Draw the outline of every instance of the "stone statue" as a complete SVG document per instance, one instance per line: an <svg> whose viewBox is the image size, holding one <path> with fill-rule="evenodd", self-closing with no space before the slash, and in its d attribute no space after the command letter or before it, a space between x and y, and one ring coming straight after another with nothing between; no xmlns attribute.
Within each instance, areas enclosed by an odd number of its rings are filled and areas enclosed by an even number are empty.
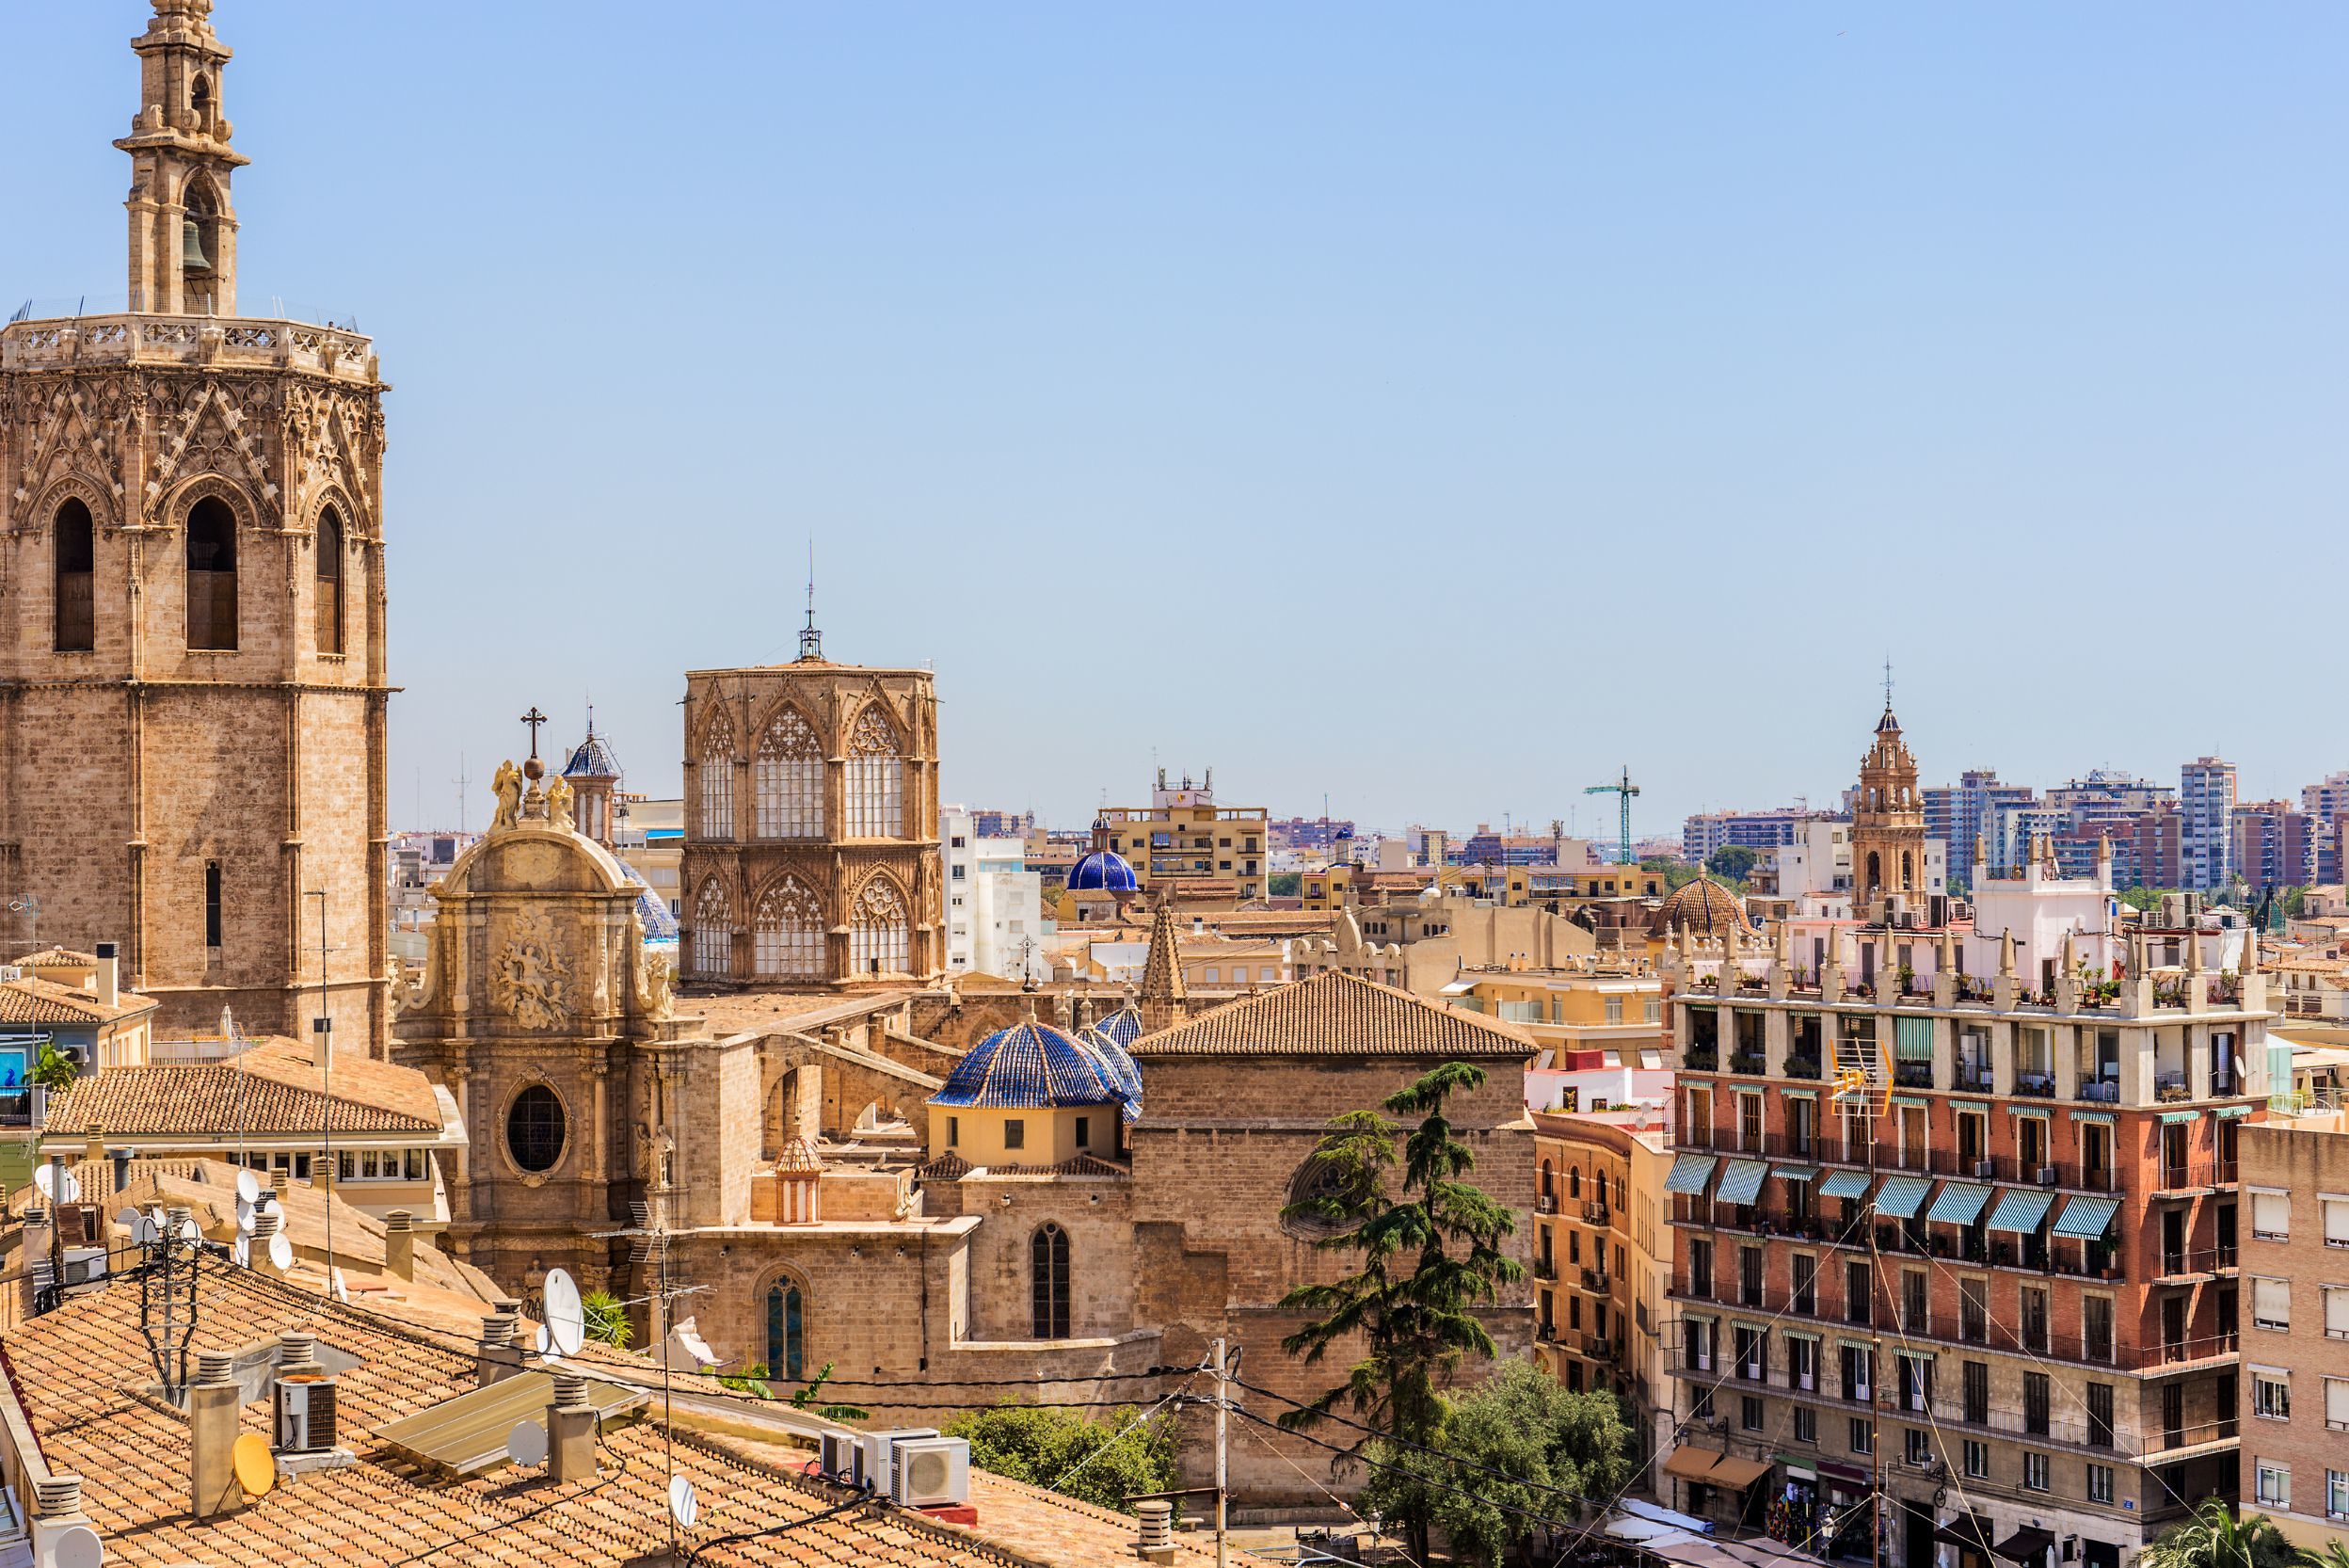
<svg viewBox="0 0 2349 1568"><path fill-rule="evenodd" d="M574 792L562 776L557 775L547 787L547 799L550 820L553 826L562 829L569 829L574 825L572 808Z"/></svg>
<svg viewBox="0 0 2349 1568"><path fill-rule="evenodd" d="M503 760L493 777L492 788L499 805L491 827L491 832L518 826L524 785L522 774L511 760Z"/></svg>

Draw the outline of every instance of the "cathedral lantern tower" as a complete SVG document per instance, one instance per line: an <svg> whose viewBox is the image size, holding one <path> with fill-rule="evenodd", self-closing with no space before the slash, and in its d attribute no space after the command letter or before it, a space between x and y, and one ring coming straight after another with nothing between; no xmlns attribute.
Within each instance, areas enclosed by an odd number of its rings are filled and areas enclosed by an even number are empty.
<svg viewBox="0 0 2349 1568"><path fill-rule="evenodd" d="M1851 836L1852 872L1856 904L1865 909L1889 893L1916 898L1928 889L1925 817L1916 763L1905 742L1889 697L1871 746L1862 762Z"/></svg>
<svg viewBox="0 0 2349 1568"><path fill-rule="evenodd" d="M330 326L236 316L237 231L230 182L249 160L232 150L222 83L231 54L212 29L212 0L152 0L132 134L116 143L132 160L127 312L9 323L0 332L0 944L119 945L126 983L158 999L162 1028L216 1029L225 1006L246 1031L308 1037L312 1018L330 1016L343 1049L378 1056L387 1048L387 825L381 381L369 340Z"/></svg>

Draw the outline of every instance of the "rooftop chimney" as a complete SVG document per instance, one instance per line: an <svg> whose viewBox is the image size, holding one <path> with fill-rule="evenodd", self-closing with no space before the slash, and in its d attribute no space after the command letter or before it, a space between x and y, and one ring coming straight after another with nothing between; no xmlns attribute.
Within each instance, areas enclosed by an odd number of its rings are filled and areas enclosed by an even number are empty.
<svg viewBox="0 0 2349 1568"><path fill-rule="evenodd" d="M1146 1562L1162 1565L1174 1562L1175 1551L1172 1531L1172 1503L1161 1499L1141 1502L1137 1510L1138 1528L1137 1556Z"/></svg>
<svg viewBox="0 0 2349 1568"><path fill-rule="evenodd" d="M519 1374L521 1369L521 1352L515 1339L519 1320L520 1304L510 1299L495 1303L490 1312L484 1317L476 1361L477 1386L487 1387Z"/></svg>
<svg viewBox="0 0 2349 1568"><path fill-rule="evenodd" d="M597 1473L595 1450L599 1421L597 1413L587 1397L585 1376L560 1372L555 1374L553 1398L546 1415L550 1445L550 1479L558 1482L593 1480Z"/></svg>
<svg viewBox="0 0 2349 1568"><path fill-rule="evenodd" d="M117 944L112 942L100 942L95 947L96 965L95 981L97 1000L109 1007L120 1005L120 962Z"/></svg>
<svg viewBox="0 0 2349 1568"><path fill-rule="evenodd" d="M282 1215L276 1205L255 1210L248 1252L250 1269L268 1277L283 1278L283 1272L279 1269L271 1256L270 1242L281 1230Z"/></svg>
<svg viewBox="0 0 2349 1568"><path fill-rule="evenodd" d="M233 1446L239 1435L243 1390L233 1376L233 1358L229 1352L203 1351L199 1353L199 1375L188 1391L191 1512L199 1519L236 1511L245 1505L244 1492L233 1469Z"/></svg>
<svg viewBox="0 0 2349 1568"><path fill-rule="evenodd" d="M406 1210L393 1210L387 1215L385 1240L386 1272L404 1281L414 1281L414 1238L412 1214Z"/></svg>

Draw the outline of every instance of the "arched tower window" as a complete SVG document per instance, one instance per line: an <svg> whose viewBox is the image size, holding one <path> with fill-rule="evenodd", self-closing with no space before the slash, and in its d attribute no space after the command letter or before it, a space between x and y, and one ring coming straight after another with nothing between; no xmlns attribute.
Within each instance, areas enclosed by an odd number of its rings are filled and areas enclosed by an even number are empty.
<svg viewBox="0 0 2349 1568"><path fill-rule="evenodd" d="M904 904L894 887L884 877L874 876L858 895L851 925L851 965L853 974L909 972L909 922Z"/></svg>
<svg viewBox="0 0 2349 1568"><path fill-rule="evenodd" d="M705 881L695 904L693 940L694 968L698 976L722 978L731 976L734 929L728 894L723 884L714 877Z"/></svg>
<svg viewBox="0 0 2349 1568"><path fill-rule="evenodd" d="M801 1380L805 1373L805 1300L797 1284L783 1279L771 1286L766 1296L766 1364L771 1379Z"/></svg>
<svg viewBox="0 0 2349 1568"><path fill-rule="evenodd" d="M877 706L867 705L853 728L847 751L845 792L847 838L899 838L904 836L903 765L897 733Z"/></svg>
<svg viewBox="0 0 2349 1568"><path fill-rule="evenodd" d="M238 646L238 607L235 517L231 507L216 497L206 497L190 509L185 525L186 632L188 648L200 650L235 650Z"/></svg>
<svg viewBox="0 0 2349 1568"><path fill-rule="evenodd" d="M707 840L732 840L735 836L734 790L735 754L731 736L723 723L712 722L706 731L698 761L700 836Z"/></svg>
<svg viewBox="0 0 2349 1568"><path fill-rule="evenodd" d="M755 765L757 835L762 839L820 839L823 837L823 755L813 729L799 712L787 709L774 718L761 737Z"/></svg>
<svg viewBox="0 0 2349 1568"><path fill-rule="evenodd" d="M315 540L316 557L317 644L320 653L337 655L345 652L345 626L344 583L344 530L338 514L330 507L320 517Z"/></svg>
<svg viewBox="0 0 2349 1568"><path fill-rule="evenodd" d="M1882 885L1882 875L1880 856L1878 852L1870 851L1866 859L1866 872L1863 891L1873 889Z"/></svg>
<svg viewBox="0 0 2349 1568"><path fill-rule="evenodd" d="M1036 1230L1031 1239L1032 1337L1039 1339L1061 1339L1070 1337L1070 1247L1067 1233L1056 1224L1047 1223Z"/></svg>
<svg viewBox="0 0 2349 1568"><path fill-rule="evenodd" d="M55 606L54 645L56 651L88 651L94 648L94 528L90 511L81 500L72 497L61 504L55 520Z"/></svg>
<svg viewBox="0 0 2349 1568"><path fill-rule="evenodd" d="M1568 1194L1571 1199L1579 1200L1581 1195L1582 1179L1579 1167L1569 1168L1568 1176Z"/></svg>
<svg viewBox="0 0 2349 1568"><path fill-rule="evenodd" d="M1554 1168L1550 1161L1545 1160L1541 1162L1539 1176L1539 1196L1545 1200L1555 1199L1556 1194Z"/></svg>
<svg viewBox="0 0 2349 1568"><path fill-rule="evenodd" d="M816 980L825 978L825 938L820 905L813 892L796 878L788 876L761 895L754 919L754 972L759 979Z"/></svg>
<svg viewBox="0 0 2349 1568"><path fill-rule="evenodd" d="M1903 851L1901 858L1901 884L1904 890L1913 889L1915 885L1914 859L1912 852Z"/></svg>

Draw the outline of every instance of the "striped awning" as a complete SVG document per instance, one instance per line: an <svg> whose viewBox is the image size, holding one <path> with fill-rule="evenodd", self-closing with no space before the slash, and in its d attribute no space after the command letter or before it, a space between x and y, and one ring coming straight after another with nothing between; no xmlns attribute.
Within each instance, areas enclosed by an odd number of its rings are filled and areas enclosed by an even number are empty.
<svg viewBox="0 0 2349 1568"><path fill-rule="evenodd" d="M2076 1124L2096 1124L2107 1126L2115 1126L2116 1118L2114 1112L2090 1112L2073 1111L2070 1114L2072 1122Z"/></svg>
<svg viewBox="0 0 2349 1568"><path fill-rule="evenodd" d="M1782 1088L1782 1098L1815 1100L1818 1093L1816 1089L1801 1088Z"/></svg>
<svg viewBox="0 0 2349 1568"><path fill-rule="evenodd" d="M2096 1241L2105 1235L2119 1206L2118 1200L2105 1197L2075 1196L2070 1198L2056 1220L2052 1235Z"/></svg>
<svg viewBox="0 0 2349 1568"><path fill-rule="evenodd" d="M1768 1162L1758 1160L1733 1160L1726 1165L1715 1192L1716 1201L1740 1205L1751 1204L1757 1197L1769 1170Z"/></svg>
<svg viewBox="0 0 2349 1568"><path fill-rule="evenodd" d="M1772 1173L1780 1178L1796 1181L1809 1181L1816 1178L1820 1173L1820 1168L1814 1165L1787 1163L1775 1165Z"/></svg>
<svg viewBox="0 0 2349 1568"><path fill-rule="evenodd" d="M2001 1191L1999 1203L1989 1221L1989 1228L2021 1234L2032 1233L2044 1219L2055 1197L2053 1192L2030 1189L2005 1189Z"/></svg>
<svg viewBox="0 0 2349 1568"><path fill-rule="evenodd" d="M1930 1178L1904 1176L1886 1177L1877 1193L1874 1207L1879 1216L1897 1219L1912 1218L1917 1212L1932 1185Z"/></svg>
<svg viewBox="0 0 2349 1568"><path fill-rule="evenodd" d="M1861 1197L1867 1192L1872 1178L1866 1172L1839 1169L1829 1174L1821 1189L1822 1195L1842 1199Z"/></svg>
<svg viewBox="0 0 2349 1568"><path fill-rule="evenodd" d="M1888 1096L1890 1105L1911 1109L1928 1109L1929 1101L1920 1096L1901 1095Z"/></svg>
<svg viewBox="0 0 2349 1568"><path fill-rule="evenodd" d="M2216 1113L2219 1119L2236 1119L2248 1116L2255 1107L2249 1105L2233 1105L2219 1108Z"/></svg>
<svg viewBox="0 0 2349 1568"><path fill-rule="evenodd" d="M2199 1110L2190 1110L2165 1112L2161 1119L2164 1125L2190 1124L2199 1120L2202 1113Z"/></svg>
<svg viewBox="0 0 2349 1568"><path fill-rule="evenodd" d="M1693 1194L1702 1192L1719 1160L1717 1156L1696 1153L1682 1153L1677 1156L1672 1171L1668 1176L1665 1186L1668 1192Z"/></svg>
<svg viewBox="0 0 2349 1568"><path fill-rule="evenodd" d="M1993 1191L1989 1186L1952 1181L1944 1184L1927 1214L1928 1221L1963 1225L1972 1224L1978 1217Z"/></svg>
<svg viewBox="0 0 2349 1568"><path fill-rule="evenodd" d="M2051 1119L2052 1112L2049 1108L2041 1107L2009 1106L2010 1115L2020 1118L2024 1117L2036 1118L2044 1120Z"/></svg>
<svg viewBox="0 0 2349 1568"><path fill-rule="evenodd" d="M1989 1103L1984 1101L1952 1100L1951 1105L1952 1112L1969 1112L1987 1115L1989 1109Z"/></svg>

